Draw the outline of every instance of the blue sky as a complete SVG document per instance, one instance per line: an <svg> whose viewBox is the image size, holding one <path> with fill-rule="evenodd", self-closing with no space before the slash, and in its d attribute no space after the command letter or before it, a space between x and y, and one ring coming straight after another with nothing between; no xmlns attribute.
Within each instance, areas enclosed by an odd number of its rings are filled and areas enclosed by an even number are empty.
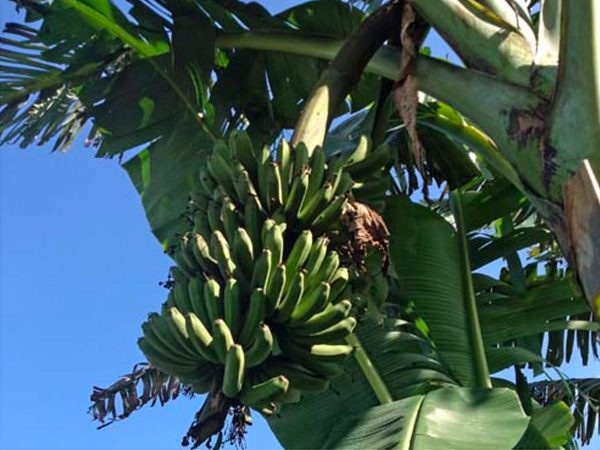
<svg viewBox="0 0 600 450"><path fill-rule="evenodd" d="M165 278L170 262L149 230L140 201L125 172L115 160L95 159L93 150L84 148L80 139L68 154L50 153L49 147L37 147L24 150L9 146L0 148L0 448L81 449L153 449L176 448L201 403L201 399L181 399L164 407L145 408L123 421L98 432L86 412L92 385L107 386L144 358L136 346L141 324L149 311L156 310L165 297L165 290L157 284ZM261 418L256 415L247 440L248 449L274 449L280 447ZM568 373L575 376L598 376L599 363L584 369L577 362ZM17 17L3 0L0 11L1 25ZM296 1L277 1L278 10Z"/></svg>

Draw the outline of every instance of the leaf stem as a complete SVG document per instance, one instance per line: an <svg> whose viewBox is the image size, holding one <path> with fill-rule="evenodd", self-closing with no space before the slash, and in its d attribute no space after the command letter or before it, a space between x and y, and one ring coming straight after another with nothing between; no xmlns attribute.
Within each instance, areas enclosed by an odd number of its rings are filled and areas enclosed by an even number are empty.
<svg viewBox="0 0 600 450"><path fill-rule="evenodd" d="M535 110L541 102L540 98L528 89L506 82L476 70L467 69L424 55L417 55L416 73L419 90L449 104L470 119L492 138L505 158L513 159L514 146L507 133L511 125L509 115L505 112L513 110ZM313 36L298 32L246 32L231 34L218 33L216 39L216 46L222 48L251 49L273 51L309 56L331 60L335 57L343 42L339 40ZM383 46L373 55L364 70L392 80L397 80L401 71L401 51L398 47ZM456 86L468 85L469 89L456 96Z"/></svg>
<svg viewBox="0 0 600 450"><path fill-rule="evenodd" d="M368 356L356 334L351 334L346 337L346 342L350 345L354 347L354 356L358 364L370 385L381 405L393 402L393 399L386 385Z"/></svg>
<svg viewBox="0 0 600 450"><path fill-rule="evenodd" d="M483 338L477 310L474 290L472 281L467 242L464 221L462 201L460 190L456 189L450 193L450 203L456 223L463 278L463 284L465 295L464 301L467 318L469 332L476 372L477 387L492 388L492 385L485 351Z"/></svg>

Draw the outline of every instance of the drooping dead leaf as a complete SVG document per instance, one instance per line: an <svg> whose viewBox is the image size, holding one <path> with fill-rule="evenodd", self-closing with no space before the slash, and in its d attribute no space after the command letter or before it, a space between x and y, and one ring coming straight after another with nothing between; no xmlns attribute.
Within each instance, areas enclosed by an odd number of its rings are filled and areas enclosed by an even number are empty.
<svg viewBox="0 0 600 450"><path fill-rule="evenodd" d="M124 376L107 388L94 387L90 399L93 403L89 410L94 420L98 420L101 424L98 428L103 428L117 421L125 419L133 412L150 403L152 407L157 400L162 404L177 398L182 390L187 397L194 395L188 386L183 386L177 378L163 373L151 365L144 363L135 365L132 372ZM138 391L140 383L143 387L141 396ZM120 407L118 406L117 397L121 399Z"/></svg>
<svg viewBox="0 0 600 450"><path fill-rule="evenodd" d="M564 207L574 263L586 297L592 309L596 314L596 319L600 321L600 184L595 174L591 163L587 159L582 161L577 170L563 188L565 202Z"/></svg>
<svg viewBox="0 0 600 450"><path fill-rule="evenodd" d="M423 178L424 182L424 194L427 195L427 187L430 183L429 177L424 167L425 150L419 138L417 131L417 122L416 117L418 105L418 92L417 81L415 73L416 59L421 40L420 34L416 33L411 26L415 23L417 16L412 6L407 2L404 6L400 37L402 45L401 62L401 72L394 88L394 101L401 117L406 127L410 140L412 153L415 163Z"/></svg>

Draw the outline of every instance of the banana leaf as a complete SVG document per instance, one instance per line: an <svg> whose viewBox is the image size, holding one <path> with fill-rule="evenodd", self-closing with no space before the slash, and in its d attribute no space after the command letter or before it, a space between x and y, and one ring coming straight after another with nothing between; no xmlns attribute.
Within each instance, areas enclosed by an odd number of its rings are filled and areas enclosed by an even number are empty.
<svg viewBox="0 0 600 450"><path fill-rule="evenodd" d="M189 223L184 215L189 199L190 192L193 191L199 181L198 168L206 158L205 149L211 148L211 144L203 133L198 133L197 129L194 124L183 122L177 125L176 130L155 142L128 161L123 166L141 197L145 213L153 233L166 250L176 236L189 228Z"/></svg>
<svg viewBox="0 0 600 450"><path fill-rule="evenodd" d="M424 394L439 387L456 385L456 381L451 378L444 367L436 358L427 340L423 338L413 325L401 321L387 322L377 325L369 321L359 322L356 334L372 365L372 370L379 376L392 401ZM334 379L329 390L321 393L306 394L300 403L284 405L280 411L268 419L269 425L281 443L286 448L324 448L335 447L336 443L330 436L331 430L350 412L360 412L365 414L380 403L367 377L355 359L351 358L346 362L344 374Z"/></svg>
<svg viewBox="0 0 600 450"><path fill-rule="evenodd" d="M438 214L403 197L397 196L390 200L385 210L385 220L390 232L390 258L403 296L414 302L416 313L425 320L442 362L447 365L463 386L477 386L477 362L475 358L475 344L470 327L466 304L467 292L464 283L465 269L461 263L461 255L457 234L453 227Z"/></svg>
<svg viewBox="0 0 600 450"><path fill-rule="evenodd" d="M366 412L354 412L340 420L332 430L324 448L359 448L380 449L385 448L441 450L496 449L512 449L519 441L529 423L529 419L522 410L515 392L506 388L499 388L488 390L450 387L431 392L425 395L415 396L373 408Z"/></svg>
<svg viewBox="0 0 600 450"><path fill-rule="evenodd" d="M515 448L522 449L556 448L568 442L571 437L571 429L574 423L574 419L567 405L563 402L558 402L542 408L537 409L531 417L530 425L521 440Z"/></svg>

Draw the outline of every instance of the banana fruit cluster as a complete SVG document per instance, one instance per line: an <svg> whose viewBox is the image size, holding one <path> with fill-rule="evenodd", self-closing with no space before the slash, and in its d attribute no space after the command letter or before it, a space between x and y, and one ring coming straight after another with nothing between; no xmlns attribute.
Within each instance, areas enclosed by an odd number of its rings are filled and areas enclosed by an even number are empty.
<svg viewBox="0 0 600 450"><path fill-rule="evenodd" d="M332 248L327 233L339 226L341 213L354 187L362 188L361 175L371 176L389 163L389 152L372 151L366 138L351 155L326 160L322 151L309 152L303 144L293 148L283 141L273 156L268 146L256 152L248 136L240 131L231 135L228 146L222 142L216 144L205 168L200 171L199 192L193 192L190 213L194 228L184 235L173 256L178 266L172 269L173 286L160 314L151 314L142 327L144 335L138 342L148 361L160 369L176 376L200 393L210 391L218 382L224 395L249 406L264 410L279 401L299 401L303 391L319 391L327 389L330 380L341 373L341 363L354 349L343 341L354 329L357 323L351 312L350 269L342 263L339 253Z"/></svg>

